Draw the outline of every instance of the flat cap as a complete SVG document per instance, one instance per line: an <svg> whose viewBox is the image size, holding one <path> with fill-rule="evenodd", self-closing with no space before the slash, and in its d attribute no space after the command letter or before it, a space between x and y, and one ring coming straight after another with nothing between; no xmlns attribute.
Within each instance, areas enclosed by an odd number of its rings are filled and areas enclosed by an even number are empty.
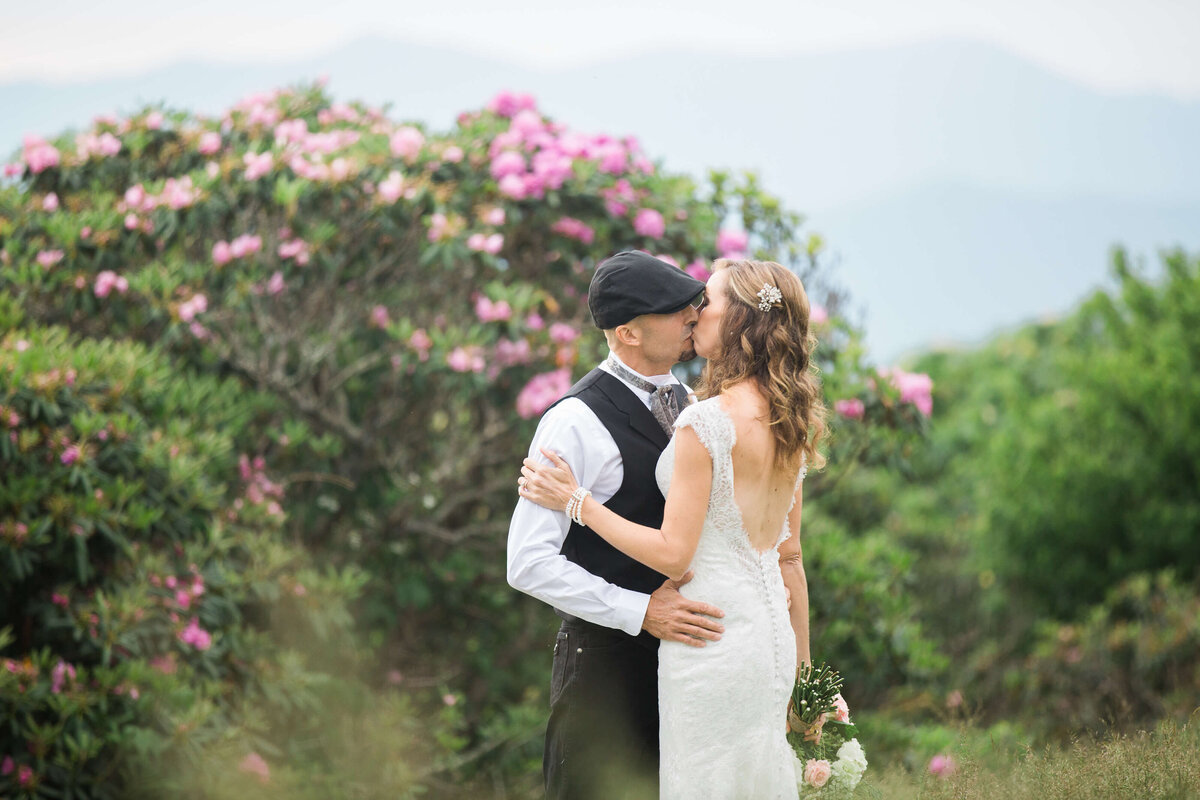
<svg viewBox="0 0 1200 800"><path fill-rule="evenodd" d="M604 260L597 267L591 280L588 297L588 304L596 326L602 330L614 328L644 314L672 314L684 308L705 288L705 284L676 267L641 251L623 251Z"/></svg>

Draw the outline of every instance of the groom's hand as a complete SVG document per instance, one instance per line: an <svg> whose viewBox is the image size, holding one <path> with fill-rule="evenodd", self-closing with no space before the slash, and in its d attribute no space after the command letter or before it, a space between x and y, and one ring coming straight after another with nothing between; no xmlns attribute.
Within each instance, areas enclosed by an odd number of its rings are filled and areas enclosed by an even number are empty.
<svg viewBox="0 0 1200 800"><path fill-rule="evenodd" d="M725 616L721 610L709 604L690 600L680 594L678 588L692 579L693 573L689 570L679 581L668 580L651 595L642 627L658 639L675 641L702 648L706 641L718 641L725 628L715 619Z"/></svg>

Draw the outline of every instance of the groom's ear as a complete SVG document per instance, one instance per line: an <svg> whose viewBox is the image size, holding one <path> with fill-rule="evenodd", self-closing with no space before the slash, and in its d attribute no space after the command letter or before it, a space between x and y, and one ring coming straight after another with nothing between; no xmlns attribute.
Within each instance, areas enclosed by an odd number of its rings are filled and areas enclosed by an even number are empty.
<svg viewBox="0 0 1200 800"><path fill-rule="evenodd" d="M613 337L615 341L627 346L640 346L642 335L641 327L636 324L636 318L629 323L617 326L613 331Z"/></svg>

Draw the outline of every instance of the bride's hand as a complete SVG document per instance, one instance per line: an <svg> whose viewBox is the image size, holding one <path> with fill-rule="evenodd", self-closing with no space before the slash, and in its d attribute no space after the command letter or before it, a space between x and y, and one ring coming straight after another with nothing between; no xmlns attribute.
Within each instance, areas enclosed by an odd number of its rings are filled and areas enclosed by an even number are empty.
<svg viewBox="0 0 1200 800"><path fill-rule="evenodd" d="M578 485L568 464L554 452L542 449L542 454L551 461L552 465L547 465L528 458L524 459L522 470L523 483L519 481L520 496L537 504L556 511L565 510L568 502Z"/></svg>

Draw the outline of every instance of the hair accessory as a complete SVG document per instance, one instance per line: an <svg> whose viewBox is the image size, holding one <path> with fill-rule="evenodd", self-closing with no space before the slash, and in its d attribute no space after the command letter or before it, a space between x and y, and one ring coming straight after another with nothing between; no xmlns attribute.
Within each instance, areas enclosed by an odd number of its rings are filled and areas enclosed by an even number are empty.
<svg viewBox="0 0 1200 800"><path fill-rule="evenodd" d="M772 306L782 301L782 292L775 286L768 283L764 283L763 288L756 294L760 299L759 310L763 312L769 311Z"/></svg>

